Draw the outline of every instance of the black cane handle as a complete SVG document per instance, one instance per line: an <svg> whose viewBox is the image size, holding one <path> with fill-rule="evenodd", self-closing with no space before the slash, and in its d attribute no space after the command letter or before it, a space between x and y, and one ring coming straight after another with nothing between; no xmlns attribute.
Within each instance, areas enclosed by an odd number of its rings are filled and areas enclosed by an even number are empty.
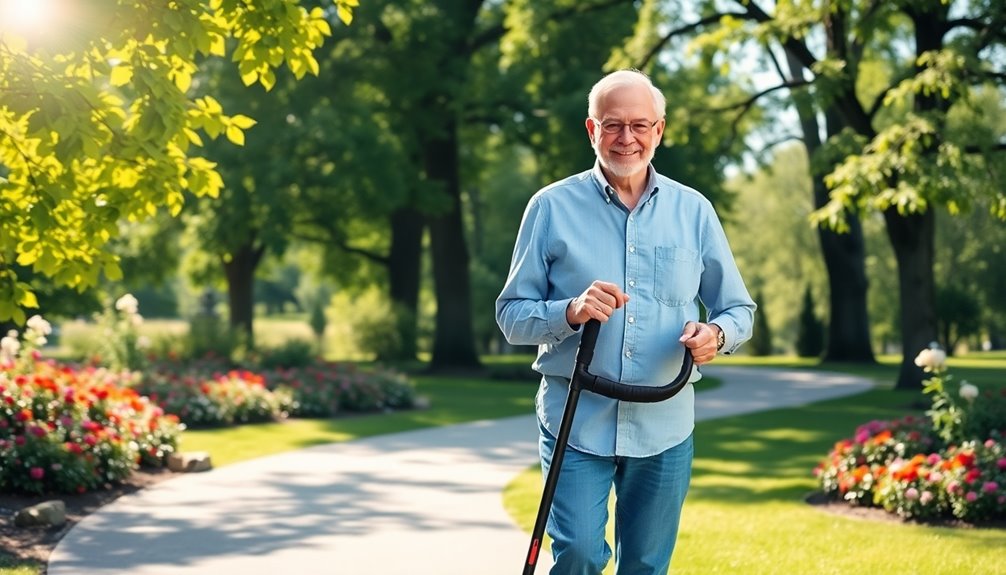
<svg viewBox="0 0 1006 575"><path fill-rule="evenodd" d="M681 391L688 383L694 363L691 351L686 346L681 369L673 381L663 386L644 386L619 383L590 373L589 369L600 328L599 320L591 319L584 325L571 384L585 390L618 400L640 403L652 403L669 399Z"/></svg>

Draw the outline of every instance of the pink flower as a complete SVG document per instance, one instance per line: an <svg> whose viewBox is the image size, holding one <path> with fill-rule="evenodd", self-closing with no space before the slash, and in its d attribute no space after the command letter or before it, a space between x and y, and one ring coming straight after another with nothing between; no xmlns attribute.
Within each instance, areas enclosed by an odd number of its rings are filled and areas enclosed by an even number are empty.
<svg viewBox="0 0 1006 575"><path fill-rule="evenodd" d="M44 477L45 473L44 469L37 467L32 467L29 472L30 476L33 480L40 480Z"/></svg>
<svg viewBox="0 0 1006 575"><path fill-rule="evenodd" d="M937 453L933 453L928 456L927 460L927 464L931 466L938 464L942 460L941 456Z"/></svg>
<svg viewBox="0 0 1006 575"><path fill-rule="evenodd" d="M994 447L995 443L995 441L991 439L987 439L984 444L985 447L990 449Z"/></svg>
<svg viewBox="0 0 1006 575"><path fill-rule="evenodd" d="M946 491L950 494L954 494L960 490L960 483L955 480L951 481L947 484Z"/></svg>
<svg viewBox="0 0 1006 575"><path fill-rule="evenodd" d="M979 498L978 494L973 491L968 491L965 496L965 500L970 503L976 502L975 501Z"/></svg>
<svg viewBox="0 0 1006 575"><path fill-rule="evenodd" d="M906 490L905 494L905 498L910 501L915 500L919 498L919 492L916 488L912 487Z"/></svg>
<svg viewBox="0 0 1006 575"><path fill-rule="evenodd" d="M997 467L1002 470L1006 470L1006 457L1002 457L1004 458L1000 458L997 462Z"/></svg>
<svg viewBox="0 0 1006 575"><path fill-rule="evenodd" d="M998 488L998 484L994 481L989 481L983 484L982 491L990 493L995 492Z"/></svg>
<svg viewBox="0 0 1006 575"><path fill-rule="evenodd" d="M921 493L919 500L922 505L926 505L932 501L934 497L933 493L927 490Z"/></svg>

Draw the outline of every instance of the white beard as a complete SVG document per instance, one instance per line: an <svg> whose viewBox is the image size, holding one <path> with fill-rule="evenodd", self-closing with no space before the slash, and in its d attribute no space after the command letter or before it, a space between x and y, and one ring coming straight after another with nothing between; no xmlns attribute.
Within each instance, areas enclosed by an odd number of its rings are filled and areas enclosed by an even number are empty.
<svg viewBox="0 0 1006 575"><path fill-rule="evenodd" d="M651 148L646 156L630 163L621 161L622 157L611 153L611 162L603 154L598 142L592 143L595 154L601 165L615 177L620 178L628 178L635 175L641 171L646 169L654 157L655 148Z"/></svg>

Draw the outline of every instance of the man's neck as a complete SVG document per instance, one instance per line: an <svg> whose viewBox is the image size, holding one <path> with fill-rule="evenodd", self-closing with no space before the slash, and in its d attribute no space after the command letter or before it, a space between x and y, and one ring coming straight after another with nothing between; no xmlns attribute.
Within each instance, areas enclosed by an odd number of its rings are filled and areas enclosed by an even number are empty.
<svg viewBox="0 0 1006 575"><path fill-rule="evenodd" d="M630 211L634 209L645 192L648 181L649 174L647 169L642 170L626 178L618 178L602 167L602 170L608 182L614 189L622 202Z"/></svg>

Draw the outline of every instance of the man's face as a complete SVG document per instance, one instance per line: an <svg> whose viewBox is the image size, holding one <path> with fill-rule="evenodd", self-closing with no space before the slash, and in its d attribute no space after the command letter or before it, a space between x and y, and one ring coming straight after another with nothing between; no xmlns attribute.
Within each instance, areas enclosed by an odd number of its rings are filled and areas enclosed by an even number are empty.
<svg viewBox="0 0 1006 575"><path fill-rule="evenodd" d="M606 94L598 103L598 118L587 119L587 129L593 147L601 165L616 178L628 178L646 169L653 157L655 150L661 139L665 121L657 116L651 92L644 86L633 85L615 88ZM644 133L638 133L644 124L647 128Z"/></svg>

